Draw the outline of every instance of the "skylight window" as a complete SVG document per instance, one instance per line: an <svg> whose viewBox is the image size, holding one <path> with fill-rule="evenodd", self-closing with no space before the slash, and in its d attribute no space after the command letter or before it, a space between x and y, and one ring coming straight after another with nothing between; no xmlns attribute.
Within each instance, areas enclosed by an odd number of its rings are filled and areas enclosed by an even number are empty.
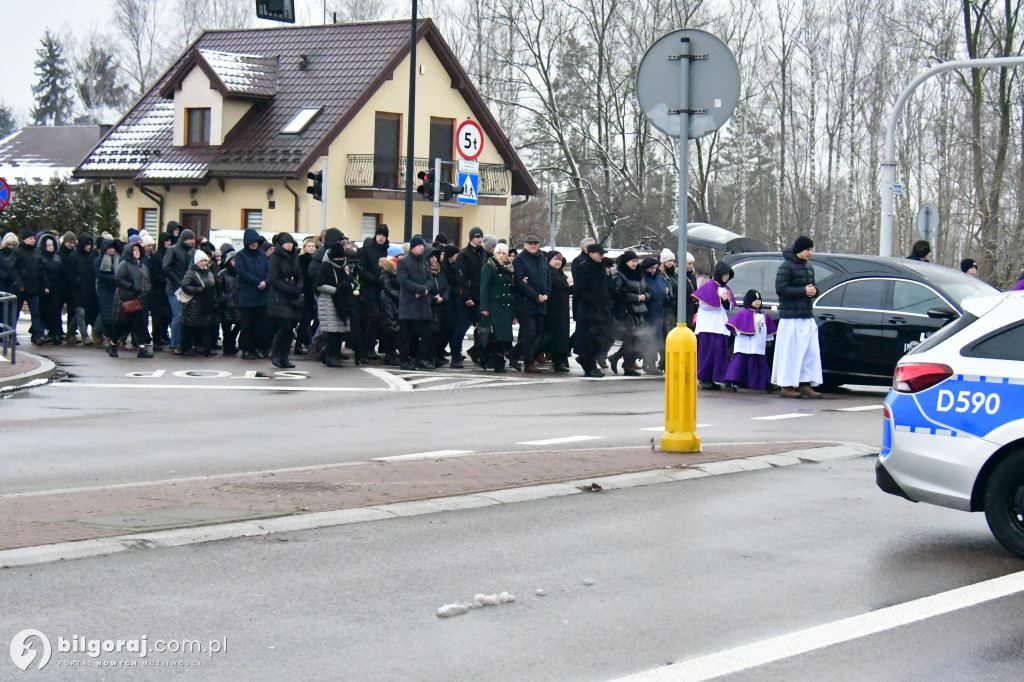
<svg viewBox="0 0 1024 682"><path fill-rule="evenodd" d="M298 134L304 131L309 124L318 114L322 108L304 108L285 126L281 132L285 134Z"/></svg>

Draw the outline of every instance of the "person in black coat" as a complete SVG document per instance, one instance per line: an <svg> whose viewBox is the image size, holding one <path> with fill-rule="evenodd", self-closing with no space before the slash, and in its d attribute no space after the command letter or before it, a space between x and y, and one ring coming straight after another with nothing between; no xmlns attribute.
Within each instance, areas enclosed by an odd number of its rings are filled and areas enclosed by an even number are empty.
<svg viewBox="0 0 1024 682"><path fill-rule="evenodd" d="M168 297L166 293L167 281L163 268L163 263L168 251L174 244L175 238L169 233L164 233L158 236L157 249L145 262L150 278L151 288L146 300L150 311L152 326L153 346L154 350L160 350L170 345L169 327L172 319L172 312Z"/></svg>
<svg viewBox="0 0 1024 682"><path fill-rule="evenodd" d="M82 234L73 253L68 258L68 272L70 284L69 307L73 323L72 328L80 333L82 345L92 345L95 341L102 340L95 328L94 323L99 313L99 305L96 288L94 265L95 254L93 237L88 234ZM92 335L88 333L88 326L93 326Z"/></svg>
<svg viewBox="0 0 1024 682"><path fill-rule="evenodd" d="M67 313L66 320L67 330L64 341L73 345L79 342L75 335L77 328L73 326L73 308L71 304L71 295L73 283L71 279L70 268L70 256L74 253L78 239L74 232L68 231L61 236L61 243L58 253L62 268L62 280L61 287L63 298L61 303L62 307L66 306Z"/></svg>
<svg viewBox="0 0 1024 682"><path fill-rule="evenodd" d="M115 272L115 281L117 288L114 301L115 309L115 325L112 331L107 351L111 357L117 357L118 343L125 340L130 333L139 358L153 358L152 353L146 348L151 340L147 325L148 311L144 302L151 287L148 267L142 262L143 248L140 243L131 243L122 251L122 258ZM124 306L138 300L139 310L126 311Z"/></svg>
<svg viewBox="0 0 1024 682"><path fill-rule="evenodd" d="M222 306L220 320L224 355L236 355L238 351L237 341L240 329L240 315L238 303L238 279L234 264L237 252L233 250L224 254L219 274L220 299Z"/></svg>
<svg viewBox="0 0 1024 682"><path fill-rule="evenodd" d="M182 306L182 334L180 350L182 356L192 356L196 351L212 357L217 355L214 346L217 324L218 291L216 279L210 267L211 260L208 254L201 250L194 250L193 263L182 278L180 287L185 294L192 298Z"/></svg>
<svg viewBox="0 0 1024 682"><path fill-rule="evenodd" d="M0 243L0 292L12 293L13 289L9 273L9 261L14 249L18 246L18 238L14 233L10 232L4 234Z"/></svg>
<svg viewBox="0 0 1024 682"><path fill-rule="evenodd" d="M537 343L544 326L544 318L547 309L546 305L551 288L551 270L544 255L539 251L539 238L534 235L527 235L524 241L524 251L515 257L513 264L515 275L514 298L514 310L519 323L519 336L516 344L509 353L510 366L517 370L521 368L519 360L524 364L523 371L530 373L537 373L541 371L536 365Z"/></svg>
<svg viewBox="0 0 1024 682"><path fill-rule="evenodd" d="M425 369L433 369L431 337L431 322L433 318L428 281L430 277L429 264L425 255L426 243L421 235L414 235L410 241L409 253L397 263L396 271L400 288L399 303L400 336L399 340L400 366L402 370Z"/></svg>
<svg viewBox="0 0 1024 682"><path fill-rule="evenodd" d="M434 345L433 354L433 363L434 369L440 367L446 362L443 350L446 343L440 339L451 338L451 329L445 327L446 310L448 309L449 291L449 283L442 270L441 261L442 251L427 246L425 253L429 265L428 292L428 297L431 301L431 308L432 318L430 326L431 338Z"/></svg>
<svg viewBox="0 0 1024 682"><path fill-rule="evenodd" d="M115 321L114 300L116 292L115 272L120 260L122 245L120 241L111 239L104 239L100 242L99 251L94 261L94 270L99 312L98 321L95 326L100 328L102 334L109 340L114 329Z"/></svg>
<svg viewBox="0 0 1024 682"><path fill-rule="evenodd" d="M619 350L608 359L614 374L617 373L617 363L620 358L623 362L624 374L628 376L641 376L633 364L643 356L640 343L649 294L636 252L626 251L618 259L615 272L612 277L612 286L614 293L616 320L622 325L622 344Z"/></svg>
<svg viewBox="0 0 1024 682"><path fill-rule="evenodd" d="M270 291L269 316L278 326L271 345L270 359L274 366L281 368L294 368L293 364L289 362L289 352L294 336L294 328L301 318L301 313L304 299L302 279L298 259L298 255L295 251L296 243L291 234L285 232L279 234L269 261L268 287Z"/></svg>
<svg viewBox="0 0 1024 682"><path fill-rule="evenodd" d="M440 252L440 271L445 281L448 292L445 296L440 312L438 330L436 336L436 358L442 359L442 363L449 361L445 359L449 354L447 350L450 346L450 356L454 368L458 369L456 360L462 353L461 343L456 343L454 336L457 321L458 307L461 303L458 299L459 278L457 261L460 253L459 249L453 245L445 245Z"/></svg>
<svg viewBox="0 0 1024 682"><path fill-rule="evenodd" d="M576 323L576 331L574 335L574 347L577 354L577 361L584 370L585 376L593 378L603 377L604 373L598 369L597 360L604 357L603 352L604 340L608 334L607 329L610 323L610 289L609 276L603 261L605 250L600 244L592 243L587 248L585 260L575 262L573 271L574 311Z"/></svg>
<svg viewBox="0 0 1024 682"><path fill-rule="evenodd" d="M390 251L397 251L396 256L381 258L378 262L381 273L379 278L381 283L380 304L380 322L381 328L380 349L384 355L384 365L399 365L400 361L397 350L397 339L400 331L399 312L399 305L400 287L397 276L396 263L402 252L399 247L392 247Z"/></svg>
<svg viewBox="0 0 1024 682"><path fill-rule="evenodd" d="M573 289L564 272L565 261L563 255L557 251L550 251L547 256L551 272L551 291L547 304L542 341L537 352L545 352L551 357L553 369L556 373L569 372L568 359L570 348L570 299Z"/></svg>
<svg viewBox="0 0 1024 682"><path fill-rule="evenodd" d="M784 260L777 270L775 287L779 300L779 322L776 338L771 382L782 387L781 396L788 398L820 398L821 394L811 387L822 383L822 374L818 330L813 313L813 302L818 293L815 282L814 268L809 262L813 249L813 241L805 236L799 236L791 247L783 252Z"/></svg>
<svg viewBox="0 0 1024 682"><path fill-rule="evenodd" d="M360 292L359 296L360 320L362 327L364 353L367 359L378 359L376 348L380 334L380 295L381 291L379 262L381 257L386 257L389 246L389 228L385 223L376 227L374 237L365 239L358 253Z"/></svg>
<svg viewBox="0 0 1024 682"><path fill-rule="evenodd" d="M312 344L313 332L317 325L317 302L315 293L316 281L310 273L310 264L317 247L313 238L309 237L303 241L298 259L303 282L303 302L302 315L297 329L294 349L295 355L307 355Z"/></svg>
<svg viewBox="0 0 1024 682"><path fill-rule="evenodd" d="M457 280L456 288L452 292L453 305L455 305L456 319L451 341L451 368L456 369L462 368L464 357L462 352L464 339L469 329L480 321L479 303L480 299L481 268L488 259L488 255L484 247L484 234L481 228L475 227L469 231L469 244L461 250L454 260L455 266L454 270Z"/></svg>
<svg viewBox="0 0 1024 682"><path fill-rule="evenodd" d="M59 254L59 248L56 237L46 232L41 238L38 249L39 259L39 268L42 290L40 296L40 311L47 334L43 341L52 341L54 345L62 345L64 340L64 331L61 319L61 310L64 304L64 288L65 276Z"/></svg>
<svg viewBox="0 0 1024 682"><path fill-rule="evenodd" d="M315 289L319 297L317 302L321 333L327 335L321 359L327 367L342 367L342 342L346 334L350 336L350 344L355 352L357 366L362 361L361 335L355 323L358 319L358 309L359 303L356 294L358 287L353 273L354 263L349 263L350 254L347 251L348 242L336 240L329 249L318 270L317 280ZM354 261L359 256L353 253L351 256Z"/></svg>
<svg viewBox="0 0 1024 682"><path fill-rule="evenodd" d="M15 327L23 306L27 304L31 315L30 336L33 344L44 343L44 329L40 312L39 298L41 291L41 279L36 244L37 236L31 231L25 231L17 247L13 250L8 262L8 275L12 283L13 293L17 295L15 318Z"/></svg>
<svg viewBox="0 0 1024 682"><path fill-rule="evenodd" d="M165 289L171 311L171 323L170 345L173 350L180 350L182 305L175 296L175 292L181 285L182 278L194 262L195 233L191 230L185 228L180 234L176 243L166 251L162 264L162 268L166 282Z"/></svg>

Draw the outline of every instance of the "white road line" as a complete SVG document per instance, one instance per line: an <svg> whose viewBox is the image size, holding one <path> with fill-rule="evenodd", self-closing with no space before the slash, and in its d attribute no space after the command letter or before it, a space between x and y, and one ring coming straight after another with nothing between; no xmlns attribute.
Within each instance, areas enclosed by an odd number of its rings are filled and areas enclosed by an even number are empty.
<svg viewBox="0 0 1024 682"><path fill-rule="evenodd" d="M361 370L379 379L385 383L390 391L412 391L413 387L400 377L394 375L389 371L377 368L364 368Z"/></svg>
<svg viewBox="0 0 1024 682"><path fill-rule="evenodd" d="M837 408L837 411L843 411L854 412L876 410L880 410L884 408L884 405L880 404L876 405L869 405L853 407L843 408Z"/></svg>
<svg viewBox="0 0 1024 682"><path fill-rule="evenodd" d="M399 389L370 387L361 388L355 387L316 387L283 385L279 383L254 385L213 385L197 383L191 384L96 383L63 382L53 385L64 388L138 389L173 390L219 390L242 391L261 391L268 392L277 391L300 392L385 392L391 390L404 390ZM412 390L411 387L405 390Z"/></svg>
<svg viewBox="0 0 1024 682"><path fill-rule="evenodd" d="M665 427L663 426L656 427L642 428L641 427L640 431L657 432L661 432L665 431ZM696 428L708 428L714 426L709 424L696 424Z"/></svg>
<svg viewBox="0 0 1024 682"><path fill-rule="evenodd" d="M617 682L693 682L711 679L765 665L777 661L915 623L920 621L1016 594L1024 591L1024 572L1019 572L867 613L742 646L622 678Z"/></svg>
<svg viewBox="0 0 1024 682"><path fill-rule="evenodd" d="M416 460L449 458L466 456L476 454L474 451L451 450L441 450L437 451L417 453L403 455L374 458L370 461L381 462L412 461Z"/></svg>
<svg viewBox="0 0 1024 682"><path fill-rule="evenodd" d="M763 420L767 421L789 419L807 417L813 416L813 413L787 413L785 414L773 415L757 417L752 417L751 420Z"/></svg>
<svg viewBox="0 0 1024 682"><path fill-rule="evenodd" d="M517 445L550 445L592 440L603 439L603 436L571 436L566 437L538 440L532 441L518 442Z"/></svg>

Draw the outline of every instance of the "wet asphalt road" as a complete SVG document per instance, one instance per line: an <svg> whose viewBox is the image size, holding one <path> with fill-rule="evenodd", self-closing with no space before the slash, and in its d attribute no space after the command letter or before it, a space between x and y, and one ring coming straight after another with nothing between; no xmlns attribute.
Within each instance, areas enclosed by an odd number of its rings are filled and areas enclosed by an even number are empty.
<svg viewBox="0 0 1024 682"><path fill-rule="evenodd" d="M340 680L609 680L650 670L921 598L1020 571L1024 564L1006 553L989 534L982 516L912 504L876 490L871 457L723 475L675 483L180 548L153 550L4 571L0 583L0 640L28 627L56 636L227 639L227 651L209 657L163 654L154 660L200 660L203 667L171 671L164 669L104 670L88 676L105 679ZM772 680L955 679L1019 680L1024 658L1024 624L1018 616L1024 601L1018 594L745 671L726 679ZM517 601L442 620L434 614L441 605L508 590ZM85 655L55 654L47 679L82 679L82 670L56 666L56 660L91 660Z"/></svg>

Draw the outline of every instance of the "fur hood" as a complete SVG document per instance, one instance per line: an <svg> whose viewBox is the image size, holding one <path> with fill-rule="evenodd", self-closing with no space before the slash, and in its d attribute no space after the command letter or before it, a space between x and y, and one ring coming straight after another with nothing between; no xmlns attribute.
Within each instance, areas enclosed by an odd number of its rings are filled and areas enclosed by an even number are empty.
<svg viewBox="0 0 1024 682"><path fill-rule="evenodd" d="M381 257L378 261L378 264L381 270L381 271L389 273L390 275L397 276L397 271L395 263L389 258L385 257Z"/></svg>

